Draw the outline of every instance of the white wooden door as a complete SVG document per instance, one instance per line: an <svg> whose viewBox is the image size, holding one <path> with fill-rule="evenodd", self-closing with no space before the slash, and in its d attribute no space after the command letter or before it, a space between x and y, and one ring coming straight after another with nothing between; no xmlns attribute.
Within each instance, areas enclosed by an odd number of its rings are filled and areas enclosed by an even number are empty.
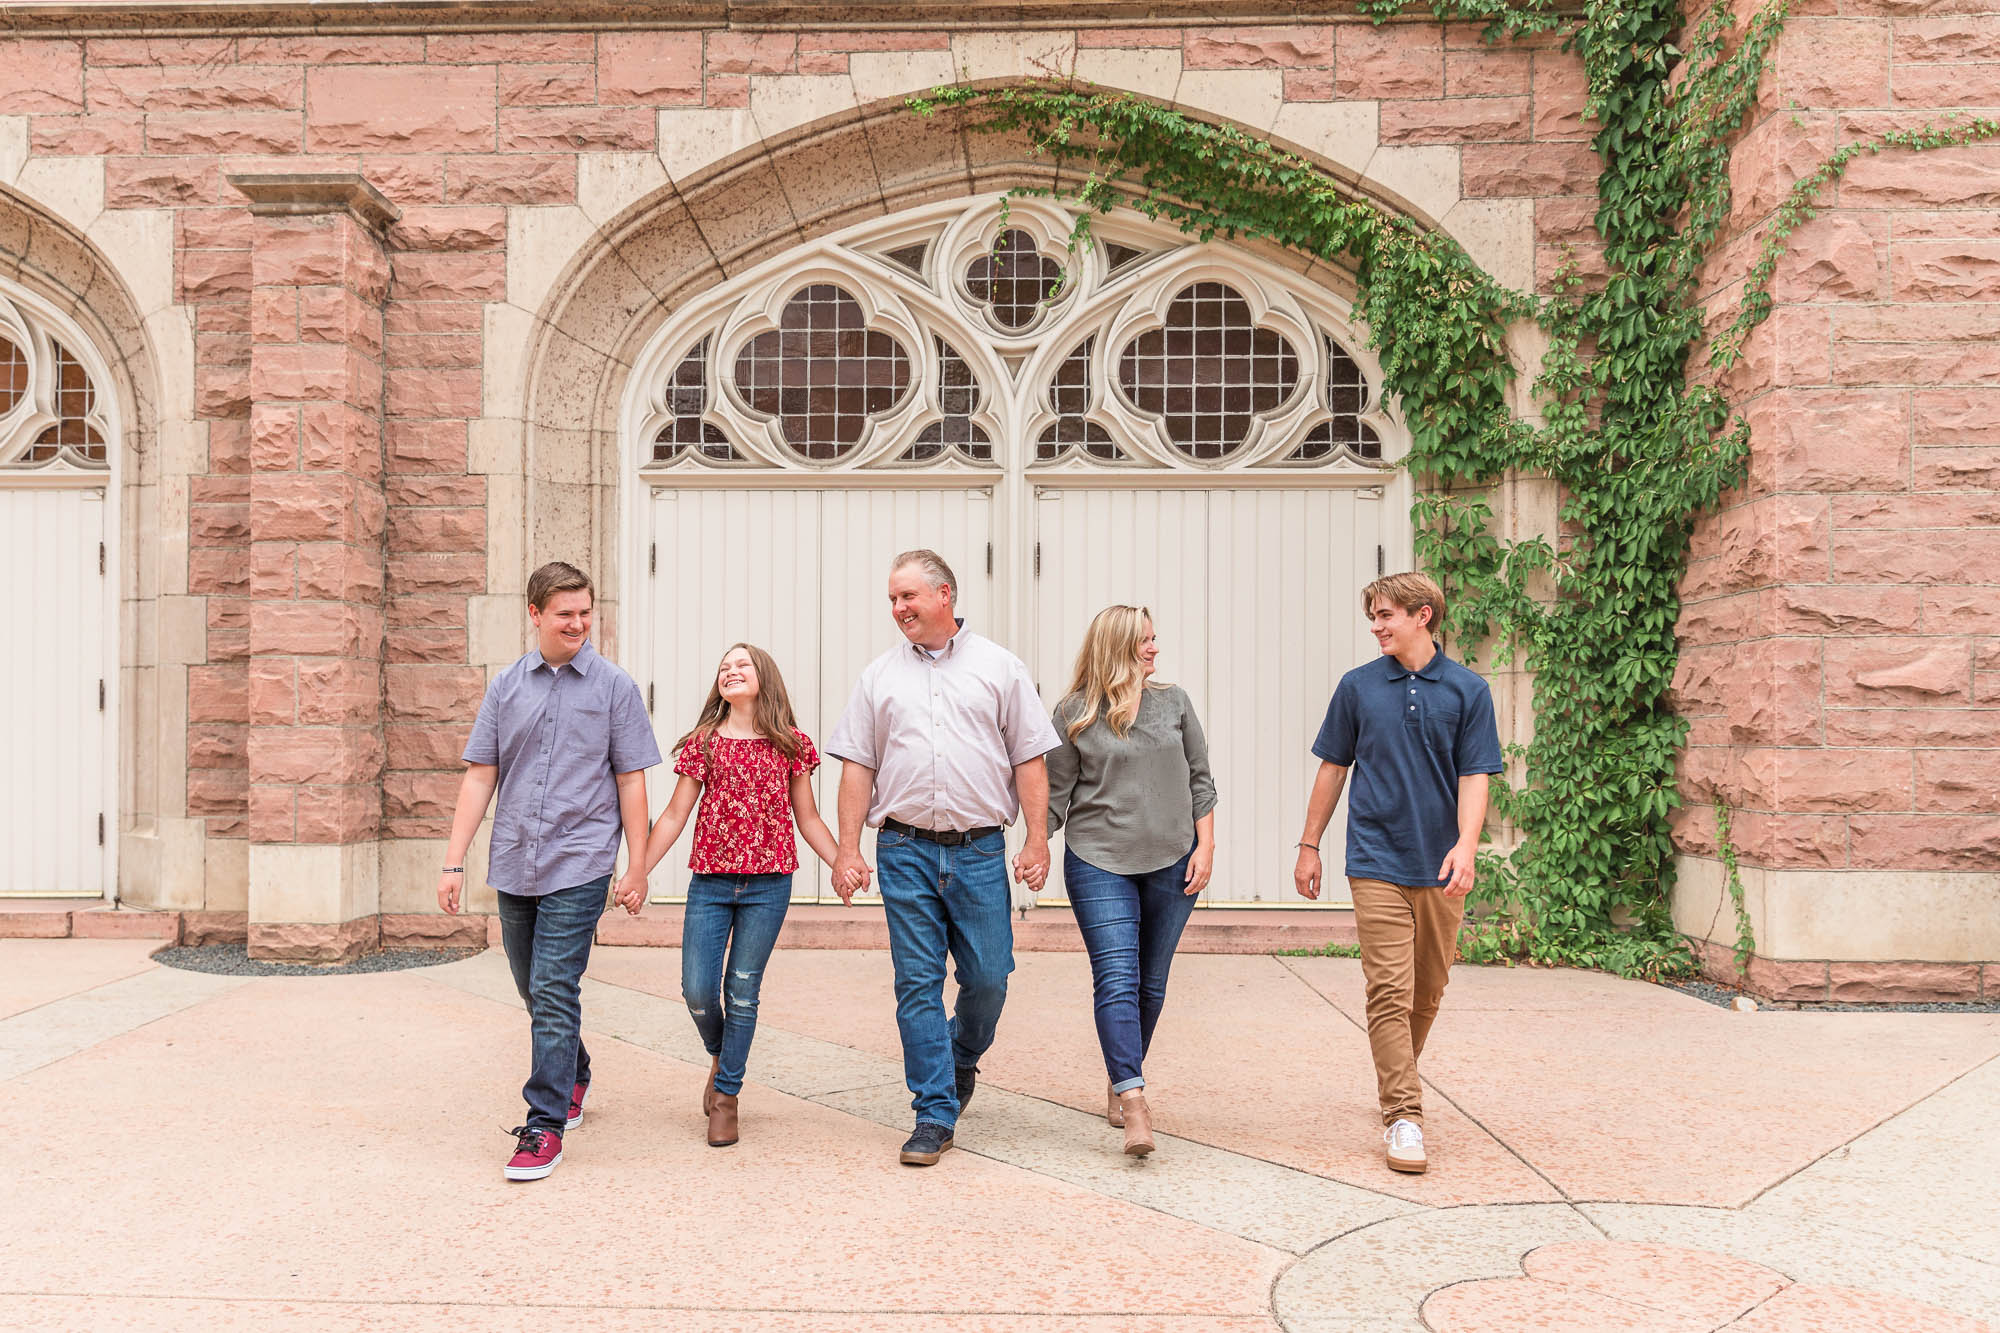
<svg viewBox="0 0 2000 1333"><path fill-rule="evenodd" d="M1290 881L1297 836L1316 763L1308 751L1339 675L1374 655L1358 603L1360 589L1375 576L1384 510L1378 492L1325 489L1111 491L1076 488L1043 488L1035 506L1041 568L1035 580L1036 658L1045 702L1052 705L1064 694L1083 635L1096 611L1115 601L1150 606L1161 642L1159 677L1187 688L1206 732L1218 790L1216 867L1206 900L1218 905L1260 903L1300 905ZM1345 814L1337 811L1323 844L1336 881L1326 903L1344 899L1339 873ZM1061 882L1054 876L1044 902L1060 899Z"/></svg>
<svg viewBox="0 0 2000 1333"><path fill-rule="evenodd" d="M651 518L658 563L650 579L655 732L669 764L649 789L656 816L675 786L667 747L693 724L724 650L739 639L767 649L782 670L801 727L822 750L863 667L902 638L888 615L887 586L890 559L901 551L925 546L940 552L961 580L959 603L970 627L993 635L992 498L990 487L943 489L747 490L655 490ZM801 839L795 901L837 901L825 869ZM657 899L685 897L690 830L651 880ZM828 759L817 774L816 795L828 827L835 827L840 763ZM864 839L864 855L873 861L872 833Z"/></svg>
<svg viewBox="0 0 2000 1333"><path fill-rule="evenodd" d="M0 733L5 736L5 761L0 763L0 894L20 896L103 896L106 886L106 840L112 835L105 755L104 705L115 682L107 678L107 605L99 555L104 537L104 493L98 490L0 489L0 563L19 574L13 594L17 623L36 627L37 647L27 652L18 644L0 657Z"/></svg>

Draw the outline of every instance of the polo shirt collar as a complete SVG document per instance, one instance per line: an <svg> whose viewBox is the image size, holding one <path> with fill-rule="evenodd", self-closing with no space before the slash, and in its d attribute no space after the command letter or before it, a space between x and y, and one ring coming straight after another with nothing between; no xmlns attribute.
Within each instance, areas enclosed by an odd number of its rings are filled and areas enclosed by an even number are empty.
<svg viewBox="0 0 2000 1333"><path fill-rule="evenodd" d="M927 660L941 660L953 654L957 645L966 634L964 617L955 617L956 630L944 649L934 653L922 644L911 643L910 646L916 655Z"/></svg>
<svg viewBox="0 0 2000 1333"><path fill-rule="evenodd" d="M574 657L566 664L580 676L587 676L590 666L597 656L591 643L587 638ZM530 672L551 666L537 647L529 653ZM551 667L552 671L559 669Z"/></svg>
<svg viewBox="0 0 2000 1333"><path fill-rule="evenodd" d="M1399 680L1413 674L1427 680L1435 681L1441 678L1446 656L1442 648L1437 648L1431 658L1421 670L1413 672L1392 655L1384 656L1386 667L1386 680Z"/></svg>

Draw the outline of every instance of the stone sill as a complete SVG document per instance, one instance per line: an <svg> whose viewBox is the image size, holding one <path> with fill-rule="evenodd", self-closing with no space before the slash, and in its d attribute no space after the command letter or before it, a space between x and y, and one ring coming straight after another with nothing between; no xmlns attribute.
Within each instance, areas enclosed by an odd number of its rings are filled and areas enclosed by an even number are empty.
<svg viewBox="0 0 2000 1333"><path fill-rule="evenodd" d="M1080 28L1154 25L1201 26L1263 22L1319 22L1358 17L1355 0L1311 4L1278 0L1099 0L1083 14L1073 0L742 0L662 0L656 4L620 0L240 0L194 0L193 4L145 0L122 4L68 0L27 0L0 4L0 33L58 36L135 36L240 31L276 36L333 32L418 33L537 29L731 28L736 29L987 29L1026 26Z"/></svg>

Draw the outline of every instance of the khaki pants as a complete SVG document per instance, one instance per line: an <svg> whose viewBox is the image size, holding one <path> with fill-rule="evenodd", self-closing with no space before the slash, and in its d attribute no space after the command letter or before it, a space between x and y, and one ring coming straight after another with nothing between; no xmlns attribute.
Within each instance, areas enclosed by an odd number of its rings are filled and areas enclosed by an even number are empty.
<svg viewBox="0 0 2000 1333"><path fill-rule="evenodd" d="M1433 887L1405 887L1374 879L1349 878L1365 984L1367 1026L1377 1077L1384 1125L1400 1118L1423 1124L1418 1061L1449 978L1464 901Z"/></svg>

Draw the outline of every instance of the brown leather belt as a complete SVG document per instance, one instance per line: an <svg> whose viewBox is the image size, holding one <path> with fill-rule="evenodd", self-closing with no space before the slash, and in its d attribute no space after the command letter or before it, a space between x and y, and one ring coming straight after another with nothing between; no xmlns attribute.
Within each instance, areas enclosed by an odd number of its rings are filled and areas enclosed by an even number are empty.
<svg viewBox="0 0 2000 1333"><path fill-rule="evenodd" d="M958 846L968 844L988 835L1002 832L1002 826L992 826L962 831L922 829L891 818L885 818L881 826L883 831L902 834L943 846Z"/></svg>

